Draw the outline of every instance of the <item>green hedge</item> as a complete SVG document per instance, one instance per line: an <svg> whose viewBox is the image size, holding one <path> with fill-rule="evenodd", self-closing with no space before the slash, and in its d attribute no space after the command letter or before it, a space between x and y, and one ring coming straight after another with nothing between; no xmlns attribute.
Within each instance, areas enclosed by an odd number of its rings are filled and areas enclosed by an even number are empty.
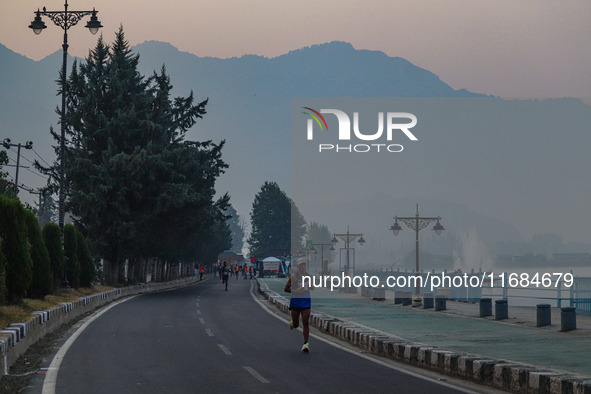
<svg viewBox="0 0 591 394"><path fill-rule="evenodd" d="M89 250L88 244L82 233L76 230L77 242L77 251L78 259L80 266L80 285L84 287L90 287L92 283L96 278L96 270L93 258Z"/></svg>
<svg viewBox="0 0 591 394"><path fill-rule="evenodd" d="M66 267L66 278L71 287L78 288L80 284L80 265L78 260L77 245L77 231L72 223L64 225L64 252Z"/></svg>
<svg viewBox="0 0 591 394"><path fill-rule="evenodd" d="M5 265L6 279L6 298L8 302L17 302L25 296L32 281L32 268L33 264L30 253L30 248L28 240L28 231L26 223L26 210L18 200L10 198L4 195L0 195L0 237L2 240L2 248L6 261Z"/></svg>
<svg viewBox="0 0 591 394"><path fill-rule="evenodd" d="M29 297L42 299L45 295L50 294L53 290L53 277L48 250L42 237L40 226L36 216L30 211L26 211L26 223L28 230L28 238L31 249L30 253L33 264L32 275L32 282L27 292Z"/></svg>
<svg viewBox="0 0 591 394"><path fill-rule="evenodd" d="M50 222L44 225L42 232L43 238L49 254L51 269L56 288L64 278L65 262L64 252L61 241L61 232L59 226L55 223Z"/></svg>

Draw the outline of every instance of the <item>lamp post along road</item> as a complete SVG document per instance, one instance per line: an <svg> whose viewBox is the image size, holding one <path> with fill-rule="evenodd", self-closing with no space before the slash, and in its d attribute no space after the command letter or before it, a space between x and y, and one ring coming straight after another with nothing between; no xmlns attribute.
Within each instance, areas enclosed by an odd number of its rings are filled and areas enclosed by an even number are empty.
<svg viewBox="0 0 591 394"><path fill-rule="evenodd" d="M334 251L335 249L332 243L328 244L322 243L314 243L312 244L315 255L317 252L315 248L316 247L320 247L321 249L321 267L320 274L323 276L328 274L327 269L325 266L324 261L324 247L328 247L331 246L329 250Z"/></svg>
<svg viewBox="0 0 591 394"><path fill-rule="evenodd" d="M59 151L60 161L59 176L58 223L61 230L63 231L64 221L65 185L65 144L66 124L65 120L66 108L66 98L65 94L67 81L66 71L67 65L67 58L68 42L67 33L69 28L77 24L84 16L92 15L86 26L94 36L102 26L96 15L98 11L94 9L91 11L68 11L68 1L65 0L64 11L47 11L43 6L43 11L37 10L35 18L29 26L37 36L47 27L40 16L46 16L54 22L54 24L64 29L62 70L61 79L61 104L62 106L60 119L61 129Z"/></svg>
<svg viewBox="0 0 591 394"><path fill-rule="evenodd" d="M349 232L349 226L347 226L347 233L337 233L333 234L333 238L331 241L335 246L338 242L338 239L342 240L345 244L346 254L345 277L350 275L350 255L349 251L350 247L350 243L356 241L362 246L365 242L362 233L355 234Z"/></svg>
<svg viewBox="0 0 591 394"><path fill-rule="evenodd" d="M419 217L418 204L416 206L416 215L413 217L400 217L396 216L394 217L395 221L394 225L390 227L396 237L402 228L398 223L399 220L411 229L415 230L416 238L416 274L420 276L419 265L419 231L427 226L434 221L437 221L432 230L439 236L444 229L444 228L440 223L441 217ZM420 296L420 281L416 281L415 295Z"/></svg>

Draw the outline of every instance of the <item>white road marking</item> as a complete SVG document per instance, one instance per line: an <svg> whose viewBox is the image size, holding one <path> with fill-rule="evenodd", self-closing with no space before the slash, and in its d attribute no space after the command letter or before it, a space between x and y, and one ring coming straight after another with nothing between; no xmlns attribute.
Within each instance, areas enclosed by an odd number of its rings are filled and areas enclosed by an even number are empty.
<svg viewBox="0 0 591 394"><path fill-rule="evenodd" d="M199 320L201 324L205 324L205 322L204 318L199 318Z"/></svg>
<svg viewBox="0 0 591 394"><path fill-rule="evenodd" d="M271 383L256 371L252 368L248 366L244 366L243 368L251 374L251 375L262 383Z"/></svg>
<svg viewBox="0 0 591 394"><path fill-rule="evenodd" d="M218 345L223 352L227 355L232 355L232 354L227 347L222 344L218 344Z"/></svg>
<svg viewBox="0 0 591 394"><path fill-rule="evenodd" d="M444 386L449 387L462 392L474 394L479 392L471 390L442 381L436 381L431 378L409 370L404 368L398 367L390 363L370 356L348 348L335 342L331 341L310 332L309 336L347 352L394 370L434 383ZM258 303L267 313L281 321L288 323L288 320L279 316L269 309L268 306L258 299L254 293L254 283L251 282L250 294L254 301Z"/></svg>
<svg viewBox="0 0 591 394"><path fill-rule="evenodd" d="M201 315L201 311L199 310L197 310L197 314L200 315Z"/></svg>
<svg viewBox="0 0 591 394"><path fill-rule="evenodd" d="M62 346L54 357L48 369L44 379L42 393L45 394L55 394L58 373L61 363L70 347L81 333L95 320L110 309L137 296L132 296L113 303L94 315L90 318L74 332Z"/></svg>
<svg viewBox="0 0 591 394"><path fill-rule="evenodd" d="M213 337L214 335L212 331L209 328L205 329L205 330L208 336Z"/></svg>

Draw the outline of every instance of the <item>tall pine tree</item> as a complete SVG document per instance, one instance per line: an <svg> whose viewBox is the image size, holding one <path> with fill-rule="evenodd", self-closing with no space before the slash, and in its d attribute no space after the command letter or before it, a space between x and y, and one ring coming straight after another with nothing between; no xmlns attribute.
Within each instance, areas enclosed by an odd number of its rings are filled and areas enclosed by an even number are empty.
<svg viewBox="0 0 591 394"><path fill-rule="evenodd" d="M67 195L67 207L89 240L92 250L105 259L105 273L110 282L122 281L122 262L128 259L131 264L139 264L153 258L176 262L197 257L189 255L194 241L213 229L229 201L227 194L215 200L215 181L227 166L220 157L224 143L186 141L185 134L205 113L206 100L195 105L193 96L170 98L172 86L164 68L147 79L137 71L139 56L132 54L121 27L112 46L105 45L101 37L84 64L74 63L66 90L68 137L66 161Z"/></svg>
<svg viewBox="0 0 591 394"><path fill-rule="evenodd" d="M251 214L251 233L248 241L251 255L256 255L267 250L276 249L295 252L302 246L302 241L305 234L305 221L299 210L295 204L279 186L276 182L265 182L262 186L253 203Z"/></svg>
<svg viewBox="0 0 591 394"><path fill-rule="evenodd" d="M69 223L64 226L64 245L65 267L66 278L71 287L78 288L80 284L80 264L78 259L77 232L73 224Z"/></svg>
<svg viewBox="0 0 591 394"><path fill-rule="evenodd" d="M54 280L54 288L57 288L64 279L65 260L63 248L61 240L61 232L59 227L56 223L50 222L45 224L42 230L42 236L46 247L48 251L52 275Z"/></svg>
<svg viewBox="0 0 591 394"><path fill-rule="evenodd" d="M236 252L241 253L243 247L245 231L244 230L243 224L240 223L240 218L237 212L232 205L229 205L224 214L229 217L226 221L230 230L231 234L232 242L231 250Z"/></svg>
<svg viewBox="0 0 591 394"><path fill-rule="evenodd" d="M89 250L86 240L83 235L80 231L76 230L77 250L78 259L80 266L80 285L83 287L91 287L93 282L96 278L97 275L94 260Z"/></svg>

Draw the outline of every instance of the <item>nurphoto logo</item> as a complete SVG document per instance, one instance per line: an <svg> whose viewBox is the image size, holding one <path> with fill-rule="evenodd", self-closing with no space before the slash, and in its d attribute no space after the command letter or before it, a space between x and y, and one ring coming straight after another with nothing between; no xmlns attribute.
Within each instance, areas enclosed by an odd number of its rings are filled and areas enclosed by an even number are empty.
<svg viewBox="0 0 591 394"><path fill-rule="evenodd" d="M336 143L318 143L318 149L319 153L328 152L347 152L351 153L382 152L388 152L395 153L404 151L403 145L391 142L395 137L402 134L412 141L416 141L419 139L409 130L417 125L417 118L414 114L405 112L377 112L378 125L377 131L361 131L359 125L359 112L353 112L353 127L351 127L351 119L344 111L337 109L322 109L318 111L309 107L303 107L307 112L302 112L310 117L307 121L307 140L314 140L315 123L321 132L329 132L327 122L323 114L331 114L337 117L338 127L337 136L339 142L357 140L365 142L356 144Z"/></svg>

